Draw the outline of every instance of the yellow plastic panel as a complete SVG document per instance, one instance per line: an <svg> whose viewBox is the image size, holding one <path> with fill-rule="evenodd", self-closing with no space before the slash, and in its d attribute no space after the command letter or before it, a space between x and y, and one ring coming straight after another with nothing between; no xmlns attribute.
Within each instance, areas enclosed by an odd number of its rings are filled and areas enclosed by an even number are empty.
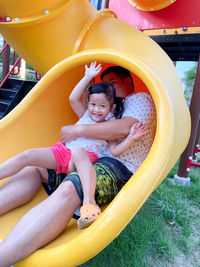
<svg viewBox="0 0 200 267"><path fill-rule="evenodd" d="M36 0L32 1L22 0L15 1L17 0L0 0L0 17L6 17L8 16L12 18L12 19L17 18L31 17L32 16L42 14L46 10L50 11L50 12L71 0L55 0L51 1L47 0Z"/></svg>
<svg viewBox="0 0 200 267"><path fill-rule="evenodd" d="M162 9L170 5L176 1L177 0L128 0L128 2L136 8L141 10L144 11L154 11Z"/></svg>
<svg viewBox="0 0 200 267"><path fill-rule="evenodd" d="M92 6L90 6L87 0L72 0L66 2L64 5L46 15L44 13L33 17L27 17L18 21L14 20L8 23L0 23L0 32L13 49L31 66L42 75L43 75L56 64L65 58L71 55L74 50L75 45L84 26L89 21L96 16L97 12ZM18 6L18 10L20 13L20 7Z"/></svg>

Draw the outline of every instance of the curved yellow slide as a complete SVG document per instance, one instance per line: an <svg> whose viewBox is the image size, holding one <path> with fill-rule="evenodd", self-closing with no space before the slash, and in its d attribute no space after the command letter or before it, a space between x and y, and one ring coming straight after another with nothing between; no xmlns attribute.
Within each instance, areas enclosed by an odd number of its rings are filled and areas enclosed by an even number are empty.
<svg viewBox="0 0 200 267"><path fill-rule="evenodd" d="M136 75L145 83L151 94L155 103L157 114L157 129L154 142L150 152L143 164L115 198L105 209L101 217L92 225L83 231L78 230L73 218L62 234L50 244L39 250L20 262L15 266L41 266L56 267L77 266L96 255L114 239L124 228L134 216L156 187L161 183L175 163L187 144L190 133L190 118L188 109L184 99L180 80L172 62L162 49L147 36L126 23L118 20L113 12L106 10L98 12L90 6L87 0L81 0L29 1L28 6L26 0L10 1L0 0L0 17L11 17L13 21L6 23L0 23L0 32L13 48L33 67L44 76L40 81L22 102L0 122L0 163L26 148L50 146L59 139L60 128L65 125L74 123L76 118L68 103L68 95L84 73L84 64L95 61L120 65L128 69ZM0 239L3 239L24 213L47 196L42 188L37 196L28 204L0 217Z"/></svg>

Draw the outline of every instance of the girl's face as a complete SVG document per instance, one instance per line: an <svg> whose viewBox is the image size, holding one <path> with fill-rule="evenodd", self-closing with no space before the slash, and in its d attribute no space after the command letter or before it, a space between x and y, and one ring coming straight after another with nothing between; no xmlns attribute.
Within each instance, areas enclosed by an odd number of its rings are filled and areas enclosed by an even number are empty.
<svg viewBox="0 0 200 267"><path fill-rule="evenodd" d="M96 122L101 122L105 121L105 119L111 110L110 103L107 99L105 95L102 93L98 94L91 94L89 98L88 105L88 112L91 119Z"/></svg>

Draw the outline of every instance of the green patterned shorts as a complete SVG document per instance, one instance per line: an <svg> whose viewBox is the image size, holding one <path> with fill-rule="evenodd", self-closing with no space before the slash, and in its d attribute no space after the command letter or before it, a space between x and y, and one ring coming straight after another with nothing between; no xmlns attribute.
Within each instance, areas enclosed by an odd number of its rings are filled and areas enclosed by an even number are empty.
<svg viewBox="0 0 200 267"><path fill-rule="evenodd" d="M94 163L94 167L96 171L97 176L97 180L95 196L96 202L100 206L111 201L117 194L124 185L129 179L132 175L132 173L119 161L113 158L108 157L100 158L98 162ZM77 172L73 172L68 175L62 173L60 174L56 174L55 170L48 170L49 177L48 180L48 184L43 184L46 191L49 195L54 192L61 183L70 180L73 184L81 201L83 201L83 194L82 185L79 177Z"/></svg>

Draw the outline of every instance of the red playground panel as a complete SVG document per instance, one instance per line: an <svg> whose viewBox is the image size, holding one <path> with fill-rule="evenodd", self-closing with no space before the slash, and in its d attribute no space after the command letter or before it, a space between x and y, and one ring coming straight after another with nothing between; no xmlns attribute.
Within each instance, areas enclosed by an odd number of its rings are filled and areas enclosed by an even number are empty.
<svg viewBox="0 0 200 267"><path fill-rule="evenodd" d="M132 25L140 30L145 30L173 28L188 27L195 27L200 26L200 0L178 0L164 9L156 11L143 11L139 10L134 7L126 0L110 0L109 9L113 10L117 15L119 19Z"/></svg>

